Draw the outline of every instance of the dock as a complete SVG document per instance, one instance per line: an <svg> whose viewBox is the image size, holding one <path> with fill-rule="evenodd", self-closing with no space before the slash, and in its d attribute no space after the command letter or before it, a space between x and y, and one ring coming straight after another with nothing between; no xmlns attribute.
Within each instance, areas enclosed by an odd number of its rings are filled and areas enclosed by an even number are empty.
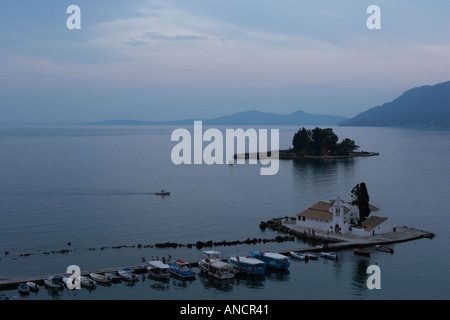
<svg viewBox="0 0 450 320"><path fill-rule="evenodd" d="M407 227L397 227L395 232L380 234L369 237L365 237L348 234L337 234L329 235L316 231L315 236L320 237L323 244L319 246L309 246L305 248L299 248L277 251L275 252L289 256L291 251L302 252L308 251L310 252L333 251L344 250L359 247L366 247L378 245L383 245L408 241L424 238L433 238L435 235L429 232ZM29 281L34 282L42 287L44 280L51 276L56 276L67 277L73 274L62 273L49 275L15 279L4 279L0 280L0 289L6 289L17 288L20 283L25 283ZM116 272L122 269L127 268L134 270L135 273L147 273L146 268L140 264L140 266L122 267L100 269L80 272L82 276L87 276L91 273L96 273L103 274L109 272ZM297 226L293 223L286 222L282 224L287 227L290 232L297 233L303 235L303 228ZM187 261L193 267L198 267L198 261ZM326 243L327 235L332 241ZM227 257L221 260L226 261Z"/></svg>

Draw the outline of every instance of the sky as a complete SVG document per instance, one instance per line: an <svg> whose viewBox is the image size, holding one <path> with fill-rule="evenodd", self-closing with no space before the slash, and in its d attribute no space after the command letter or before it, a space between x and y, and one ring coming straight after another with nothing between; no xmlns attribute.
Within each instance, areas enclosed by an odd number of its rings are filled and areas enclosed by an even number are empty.
<svg viewBox="0 0 450 320"><path fill-rule="evenodd" d="M395 0L130 0L126 1L88 0L1 0L0 5L0 124L20 122L33 123L74 123L118 119L160 121L193 118L210 118L250 110L287 114L300 110L314 114L327 114L352 117L372 107L391 101L409 89L424 85L432 85L450 80L450 0ZM380 7L380 29L368 29L366 22L374 12L366 13L370 4ZM66 22L73 14L66 11L71 4L80 7L80 29L69 29Z"/></svg>

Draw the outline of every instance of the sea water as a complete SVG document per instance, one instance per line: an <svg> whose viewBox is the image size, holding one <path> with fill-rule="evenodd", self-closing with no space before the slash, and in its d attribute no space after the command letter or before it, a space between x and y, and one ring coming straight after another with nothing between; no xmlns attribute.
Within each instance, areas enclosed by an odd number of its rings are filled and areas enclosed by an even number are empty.
<svg viewBox="0 0 450 320"><path fill-rule="evenodd" d="M372 246L370 257L355 256L351 250L339 251L340 259L336 261L321 259L307 262L292 260L289 272L271 272L260 278L240 277L227 281L215 281L201 276L191 282L174 279L162 283L143 274L140 282L99 286L94 290L54 291L43 288L36 294L20 296L16 289L2 290L2 294L19 299L161 299L172 300L195 299L257 299L280 300L317 299L449 299L450 293L449 218L449 196L450 131L441 129L405 128L332 127L340 140L348 137L354 140L361 150L379 152L380 156L362 157L344 160L306 161L281 160L278 174L271 176L261 176L259 165L175 165L170 158L174 142L169 138L176 128L168 126L135 126L131 127L95 126L0 126L0 278L16 278L64 273L69 265L77 265L83 270L140 265L143 259L169 257L197 261L206 248L196 249L196 241L228 241L252 239L273 239L282 234L268 229L260 230L259 223L275 217L292 217L320 200L331 200L339 197L350 202L352 187L361 182L366 182L371 203L381 210L376 215L389 216L397 225L416 228L435 233L437 237L393 244L394 254L375 251ZM290 241L214 247L224 256L245 255L254 250L288 250L308 247L309 243L297 239ZM367 266L378 264L381 271L381 289L367 289ZM280 148L290 148L297 127L280 127ZM166 242L184 244L176 248L156 248L155 244ZM155 195L161 188L171 192L170 196Z"/></svg>

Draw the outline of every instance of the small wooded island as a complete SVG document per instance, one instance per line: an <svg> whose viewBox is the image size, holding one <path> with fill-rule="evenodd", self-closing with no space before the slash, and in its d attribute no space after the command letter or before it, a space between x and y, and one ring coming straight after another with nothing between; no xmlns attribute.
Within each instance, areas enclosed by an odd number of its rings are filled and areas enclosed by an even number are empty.
<svg viewBox="0 0 450 320"><path fill-rule="evenodd" d="M380 155L376 152L358 151L359 147L352 139L346 138L339 142L338 136L333 132L332 128L327 128L323 129L317 127L311 130L302 127L298 132L294 134L292 142L292 148L285 150L279 150L279 159L343 159L355 157ZM244 158L246 159L255 157L255 153L246 153L244 154L235 154L233 158ZM274 151L269 151L266 155L270 157ZM259 153L256 153L256 158L259 159Z"/></svg>
<svg viewBox="0 0 450 320"><path fill-rule="evenodd" d="M338 137L331 128L322 129L317 127L311 130L302 127L298 132L294 134L292 142L293 147L287 150L280 150L279 155L279 159L289 159L312 158L320 159L345 158L360 156L367 156L378 155L380 154L375 152L357 151L359 147L354 140L347 138L343 139L340 143Z"/></svg>

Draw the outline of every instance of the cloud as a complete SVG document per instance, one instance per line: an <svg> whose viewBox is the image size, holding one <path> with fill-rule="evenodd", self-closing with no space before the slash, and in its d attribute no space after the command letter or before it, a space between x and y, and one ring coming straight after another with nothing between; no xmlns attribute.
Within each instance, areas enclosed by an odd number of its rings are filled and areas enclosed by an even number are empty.
<svg viewBox="0 0 450 320"><path fill-rule="evenodd" d="M188 40L186 41L195 40L204 40L209 39L205 36L189 35L180 35L168 36L160 33L154 32L148 32L141 38L147 38L157 40L179 41L183 41Z"/></svg>

